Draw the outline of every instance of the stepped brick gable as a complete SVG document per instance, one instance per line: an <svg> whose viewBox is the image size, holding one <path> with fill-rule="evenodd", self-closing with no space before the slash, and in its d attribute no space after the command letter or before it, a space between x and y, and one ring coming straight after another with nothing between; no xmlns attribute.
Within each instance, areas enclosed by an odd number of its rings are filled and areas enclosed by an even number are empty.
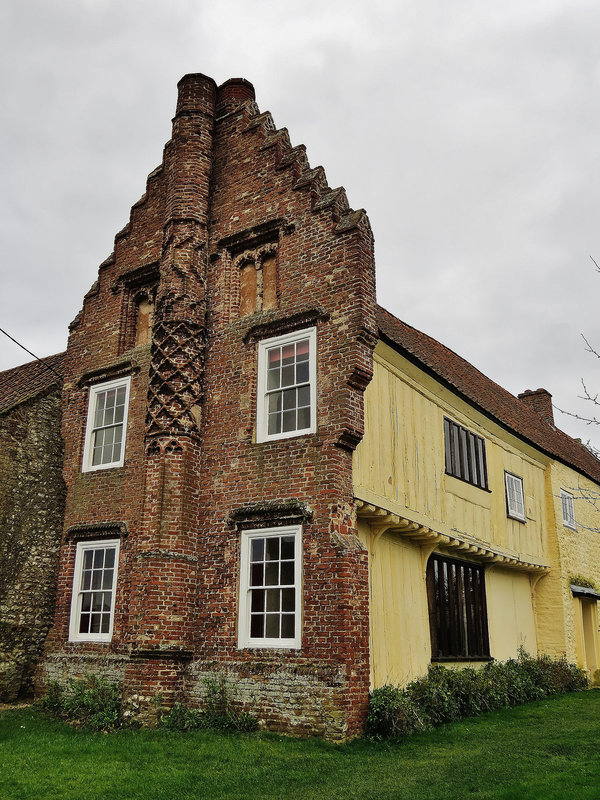
<svg viewBox="0 0 600 800"><path fill-rule="evenodd" d="M72 326L65 362L63 428L67 498L56 617L39 673L41 683L92 670L120 681L132 714L150 714L153 697L201 703L205 676L223 671L238 685L238 702L252 704L265 724L294 732L321 733L336 739L359 731L365 714L369 681L367 560L357 535L352 485L352 453L363 434L363 393L372 375L372 350L376 339L373 240L366 214L350 209L343 189L330 189L322 168L310 168L303 146L292 147L288 134L257 108L251 83L237 78L218 87L204 75L186 75L180 83L172 138L123 230ZM279 581L288 586L287 565L295 564L294 597L285 589L252 590L252 622L240 617L240 594L246 592L241 549L248 531L268 548L278 546ZM283 358L295 346L296 378L271 397L258 396L262 358ZM81 607L72 610L73 583L86 574L85 547L105 564L93 570L110 591L81 586ZM282 648L265 628L266 646L247 641L248 625L278 625ZM127 426L117 424L126 397ZM294 555L285 554L294 539Z"/></svg>

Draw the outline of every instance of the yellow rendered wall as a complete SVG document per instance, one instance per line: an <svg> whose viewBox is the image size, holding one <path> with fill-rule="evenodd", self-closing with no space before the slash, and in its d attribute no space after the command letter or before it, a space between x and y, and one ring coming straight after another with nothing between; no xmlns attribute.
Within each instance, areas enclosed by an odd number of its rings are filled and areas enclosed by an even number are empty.
<svg viewBox="0 0 600 800"><path fill-rule="evenodd" d="M572 597L570 586L572 578L578 575L588 579L600 590L600 487L565 465L553 462L548 474L548 506L555 519L556 543L553 568L559 601L548 598L549 608L540 606L540 614L548 616L560 614L564 620L565 640L562 651L566 653L567 658L592 671L598 668L598 652L600 648L600 639L597 628L597 609L592 610L595 615L596 656L586 659L582 628L582 618L584 605L581 600ZM563 524L561 499L560 494L562 488L574 494L574 509L577 530L572 530ZM545 587L540 582L540 596Z"/></svg>
<svg viewBox="0 0 600 800"><path fill-rule="evenodd" d="M354 496L446 535L455 536L460 533L530 562L545 563L548 547L545 472L549 460L521 442L381 342L375 351L374 377L365 394L365 435L354 456ZM425 573L427 551L392 531L376 538L365 520L359 520L360 535L370 555L371 673L374 687L390 683L403 684L427 672L431 654ZM537 654L537 634L530 574L496 566L486 568L486 589L491 656L501 660L516 656L520 647ZM485 491L445 474L443 417L448 417L485 438L489 491ZM527 521L523 523L507 518L504 477L505 469L523 478Z"/></svg>
<svg viewBox="0 0 600 800"><path fill-rule="evenodd" d="M402 685L426 673L431 657L429 623L425 575L426 555L421 548L392 533L385 533L375 541L366 522L359 521L359 535L369 553L371 683L374 688L389 683ZM529 576L524 573L498 568L486 569L486 590L490 652L495 659L502 660L516 656L522 645L528 653L537 654L536 635Z"/></svg>
<svg viewBox="0 0 600 800"><path fill-rule="evenodd" d="M359 521L359 534L369 553L370 609L370 649L372 686L377 687L388 683L403 684L426 673L431 657L427 600L421 548L388 534L383 534L373 547L369 526Z"/></svg>
<svg viewBox="0 0 600 800"><path fill-rule="evenodd" d="M496 660L504 660L514 657L522 646L528 654L537 655L537 644L530 578L529 574L493 567L486 569L485 575L488 612L488 626L490 642L490 653Z"/></svg>
<svg viewBox="0 0 600 800"><path fill-rule="evenodd" d="M451 535L462 532L472 537L518 555L524 561L542 562L544 558L545 504L544 468L547 460L464 402L380 341L375 351L374 376L365 393L365 435L354 455L354 492L357 497L428 526L440 533ZM443 419L445 415L485 439L490 492L445 474ZM505 469L523 478L527 520L526 524L507 518L504 479Z"/></svg>

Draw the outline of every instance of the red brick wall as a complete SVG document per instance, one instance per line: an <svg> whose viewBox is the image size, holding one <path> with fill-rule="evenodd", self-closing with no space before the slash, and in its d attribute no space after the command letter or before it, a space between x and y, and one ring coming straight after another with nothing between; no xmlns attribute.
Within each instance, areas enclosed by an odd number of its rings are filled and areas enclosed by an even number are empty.
<svg viewBox="0 0 600 800"><path fill-rule="evenodd" d="M217 93L210 78L188 75L182 82L172 141L166 146L164 166L149 179L146 197L134 207L129 228L116 240L114 257L101 267L98 289L88 297L69 342L64 423L67 495L66 529L101 522L125 523L129 534L122 541L115 633L110 645L66 644L74 552L73 538L64 547L55 627L47 645L47 666L93 652L136 656L125 668L125 687L129 698L155 693L200 703L204 675L223 670L240 686L240 698L267 725L302 733L317 732L337 739L358 732L364 718L369 686L367 560L356 536L352 487L352 452L364 430L362 394L371 374L371 350L376 332L372 234L365 214L348 209L344 191L331 192L321 169L311 171L302 147L292 149L286 131L276 131L269 114L259 115L248 82L228 81ZM303 518L303 614L301 650L239 650L237 641L240 526L287 523L283 509L293 504ZM260 338L315 325L317 329L317 433L256 444L257 349ZM89 373L126 360L134 362L125 464L123 468L80 473ZM160 264L153 345L119 353L125 296L135 282L130 272ZM240 272L236 256L266 243L277 253L277 308L239 316ZM181 341L171 332L187 326ZM173 368L165 379L165 359Z"/></svg>

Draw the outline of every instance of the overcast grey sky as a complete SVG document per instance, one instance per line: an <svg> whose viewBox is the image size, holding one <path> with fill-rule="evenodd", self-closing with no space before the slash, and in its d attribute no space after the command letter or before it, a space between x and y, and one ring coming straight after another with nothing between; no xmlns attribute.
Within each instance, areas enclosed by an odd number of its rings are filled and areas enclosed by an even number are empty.
<svg viewBox="0 0 600 800"><path fill-rule="evenodd" d="M0 154L3 185L0 214L3 255L0 294L0 325L41 356L64 349L68 326L135 202L144 191L146 175L160 163L175 107L177 80L187 72L204 72L219 82L241 75L254 83L260 110L271 110L278 127L288 127L293 144L304 143L312 166L324 165L330 186L345 185L352 207L367 209L375 235L379 302L402 319L445 343L513 393L545 386L557 405L579 413L594 412L578 401L583 376L592 390L600 390L600 362L585 352L581 332L600 348L600 274L595 273L590 254L600 260L600 6L597 0L505 0L500 4L470 0L381 0L290 3L285 0L4 0L0 9L1 109ZM30 359L6 338L0 336L0 370ZM600 428L583 427L557 413L557 423L573 435L600 443Z"/></svg>

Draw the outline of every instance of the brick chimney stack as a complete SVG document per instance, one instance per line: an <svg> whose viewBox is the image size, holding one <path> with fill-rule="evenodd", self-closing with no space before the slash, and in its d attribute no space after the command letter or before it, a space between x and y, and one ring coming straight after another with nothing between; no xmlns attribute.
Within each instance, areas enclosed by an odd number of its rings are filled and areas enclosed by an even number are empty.
<svg viewBox="0 0 600 800"><path fill-rule="evenodd" d="M222 116L234 110L239 106L244 103L255 100L255 91L253 85L248 80L241 78L230 78L218 87L216 105L216 116Z"/></svg>
<svg viewBox="0 0 600 800"><path fill-rule="evenodd" d="M129 643L132 659L127 666L124 683L126 703L140 695L147 699L160 693L170 703L183 689L184 665L193 655L193 638L196 627L198 518L197 487L199 482L206 326L206 295L210 175L212 166L216 86L213 80L201 74L186 75L178 84L179 92L172 137L165 149L166 206L153 330L146 421L143 510L140 527L131 545L130 580L131 589Z"/></svg>
<svg viewBox="0 0 600 800"><path fill-rule="evenodd" d="M550 424L554 427L554 422L552 402L552 396L545 388L539 388L536 390L528 390L518 395L518 398L529 406L538 413Z"/></svg>

